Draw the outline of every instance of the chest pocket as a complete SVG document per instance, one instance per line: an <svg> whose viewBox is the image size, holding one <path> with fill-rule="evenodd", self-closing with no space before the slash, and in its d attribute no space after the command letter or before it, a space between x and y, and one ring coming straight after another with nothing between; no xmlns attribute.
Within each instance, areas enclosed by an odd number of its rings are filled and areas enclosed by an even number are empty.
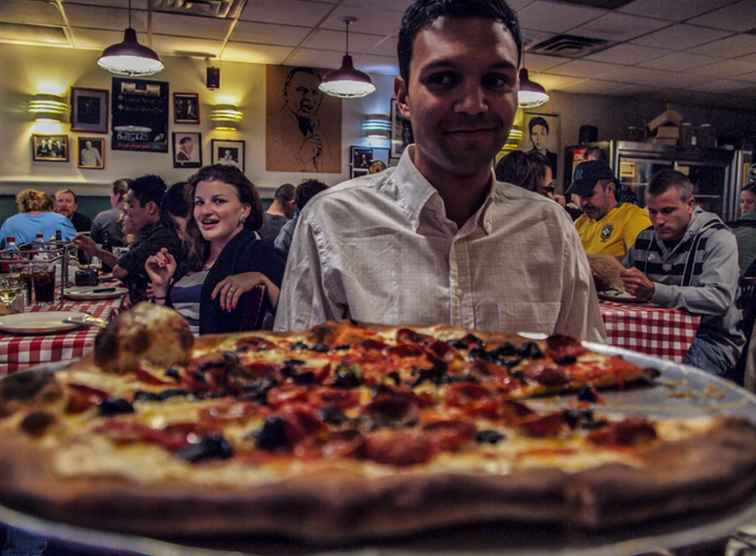
<svg viewBox="0 0 756 556"><path fill-rule="evenodd" d="M552 334L557 322L561 306L561 302L514 302L498 304L499 329L508 332L518 332L522 331Z"/></svg>

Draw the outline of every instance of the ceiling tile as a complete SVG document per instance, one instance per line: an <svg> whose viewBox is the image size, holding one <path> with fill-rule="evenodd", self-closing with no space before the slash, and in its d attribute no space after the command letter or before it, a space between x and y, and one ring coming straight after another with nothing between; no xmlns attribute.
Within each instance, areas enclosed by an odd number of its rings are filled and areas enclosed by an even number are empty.
<svg viewBox="0 0 756 556"><path fill-rule="evenodd" d="M92 5L103 7L111 7L127 9L129 6L129 0L65 0L64 7L66 8L71 5L77 4ZM148 10L148 0L131 0L131 6L133 10Z"/></svg>
<svg viewBox="0 0 756 556"><path fill-rule="evenodd" d="M710 64L716 60L715 58L683 52L674 52L663 57L638 64L641 66L657 69L681 71L700 66Z"/></svg>
<svg viewBox="0 0 756 556"><path fill-rule="evenodd" d="M530 79L539 83L548 91L555 90L563 90L568 87L577 84L585 79L581 77L573 77L543 73L536 73L531 75L530 74Z"/></svg>
<svg viewBox="0 0 756 556"><path fill-rule="evenodd" d="M399 74L398 65L396 56L383 56L360 54L355 57L355 65L361 70L373 74L391 75L395 76Z"/></svg>
<svg viewBox="0 0 756 556"><path fill-rule="evenodd" d="M732 31L747 31L756 27L756 1L752 0L743 0L734 4L719 9L691 20L690 23Z"/></svg>
<svg viewBox="0 0 756 556"><path fill-rule="evenodd" d="M756 72L751 73L738 76L738 80L742 80L752 82L756 82Z"/></svg>
<svg viewBox="0 0 756 556"><path fill-rule="evenodd" d="M750 55L738 58L737 59L738 61L742 61L756 63L756 53Z"/></svg>
<svg viewBox="0 0 756 556"><path fill-rule="evenodd" d="M724 60L709 65L698 67L693 70L694 73L703 73L713 77L732 78L754 72L756 71L756 63L738 60Z"/></svg>
<svg viewBox="0 0 756 556"><path fill-rule="evenodd" d="M26 45L57 47L67 47L71 46L68 38L62 26L31 25L16 23L7 23L0 21L0 42L7 43Z"/></svg>
<svg viewBox="0 0 756 556"><path fill-rule="evenodd" d="M412 2L412 0L382 0L380 4L382 9L404 12ZM376 3L375 0L344 0L341 5L353 7L368 8L374 7ZM512 9L516 9L510 1L508 3Z"/></svg>
<svg viewBox="0 0 756 556"><path fill-rule="evenodd" d="M672 50L683 50L726 37L728 33L724 31L709 29L701 27L684 24L677 24L659 31L633 39L633 43L647 46L668 48Z"/></svg>
<svg viewBox="0 0 756 556"><path fill-rule="evenodd" d="M83 5L65 4L65 11L71 25L77 27L84 27L105 30L117 30L124 31L129 25L129 14L128 10L120 9L106 8ZM143 32L147 30L147 12L142 11L132 10L131 15L131 26L138 32ZM158 14L153 14L153 18L157 15Z"/></svg>
<svg viewBox="0 0 756 556"><path fill-rule="evenodd" d="M152 18L152 29L163 34L177 35L201 38L224 39L228 31L230 24L229 20L216 18L162 13L153 13Z"/></svg>
<svg viewBox="0 0 756 556"><path fill-rule="evenodd" d="M101 50L113 44L123 41L123 33L116 31L108 31L91 29L73 28L75 47L83 49L92 49ZM139 40L143 45L151 46L148 42L148 37L145 36Z"/></svg>
<svg viewBox="0 0 756 556"><path fill-rule="evenodd" d="M318 68L336 69L340 67L343 54L335 51L326 51L314 50L302 48L298 48L285 60L285 64L289 66L298 66ZM355 60L355 64L359 66L359 60Z"/></svg>
<svg viewBox="0 0 756 556"><path fill-rule="evenodd" d="M535 54L527 54L524 60L525 64L529 71L533 71L537 72L541 71L545 71L549 69L566 63L570 61L569 59L551 56Z"/></svg>
<svg viewBox="0 0 756 556"><path fill-rule="evenodd" d="M521 26L530 29L560 33L571 29L603 15L607 11L592 8L549 2L538 0L521 10L518 14Z"/></svg>
<svg viewBox="0 0 756 556"><path fill-rule="evenodd" d="M563 89L569 93L610 95L631 94L637 92L643 91L645 87L621 83L597 80L586 79Z"/></svg>
<svg viewBox="0 0 756 556"><path fill-rule="evenodd" d="M281 64L292 51L291 47L278 46L260 45L230 41L226 46L220 60L262 64Z"/></svg>
<svg viewBox="0 0 756 556"><path fill-rule="evenodd" d="M529 29L522 28L521 30L523 43L525 50L555 35L554 33L550 33L546 32Z"/></svg>
<svg viewBox="0 0 756 556"><path fill-rule="evenodd" d="M740 34L693 48L689 52L693 53L719 57L724 58L731 58L748 55L756 52L756 35L744 34Z"/></svg>
<svg viewBox="0 0 756 556"><path fill-rule="evenodd" d="M235 27L231 38L236 41L252 42L263 44L297 46L310 33L311 28L299 26L282 25L278 25L243 21L239 21Z"/></svg>
<svg viewBox="0 0 756 556"><path fill-rule="evenodd" d="M649 69L636 67L612 65L610 70L602 72L602 74L595 76L608 80L629 83L654 85L670 77L670 72Z"/></svg>
<svg viewBox="0 0 756 556"><path fill-rule="evenodd" d="M62 25L63 21L57 8L53 5L49 3L35 0L2 0L0 3L0 21L4 22L28 24L33 25Z"/></svg>
<svg viewBox="0 0 756 556"><path fill-rule="evenodd" d="M157 34L152 34L152 47L158 51L161 55L203 57L203 55L211 57L217 56L221 46L221 41L216 40L186 37L169 36Z"/></svg>
<svg viewBox="0 0 756 556"><path fill-rule="evenodd" d="M632 14L671 20L676 21L681 21L701 14L725 5L732 2L734 0L679 0L675 1L665 0L637 0L618 9L618 11Z"/></svg>
<svg viewBox="0 0 756 556"><path fill-rule="evenodd" d="M631 65L639 64L642 62L659 58L669 53L669 51L655 48L648 47L626 43L590 55L584 58L584 59Z"/></svg>
<svg viewBox="0 0 756 556"><path fill-rule="evenodd" d="M388 56L395 56L396 50L396 39L387 39L381 35L372 35L350 32L349 39L349 52L376 54ZM319 29L309 36L302 46L307 48L338 51L343 53L345 49L345 44L346 36L345 32Z"/></svg>
<svg viewBox="0 0 756 556"><path fill-rule="evenodd" d="M585 78L590 77L601 77L605 74L611 73L616 71L622 66L584 60L574 60L555 67L549 70L549 73L577 77L581 77Z"/></svg>
<svg viewBox="0 0 756 556"><path fill-rule="evenodd" d="M732 92L744 89L749 87L752 85L747 82L731 80L707 80L706 82L696 85L691 86L690 89L698 91L711 92Z"/></svg>
<svg viewBox="0 0 756 556"><path fill-rule="evenodd" d="M240 18L242 20L305 26L315 26L334 8L333 4L295 0L249 0Z"/></svg>
<svg viewBox="0 0 756 556"><path fill-rule="evenodd" d="M598 38L614 41L620 41L629 40L635 37L653 32L663 27L669 26L669 22L665 21L618 13L609 13L602 17L585 24L574 30L573 33L589 37Z"/></svg>
<svg viewBox="0 0 756 556"><path fill-rule="evenodd" d="M394 11L389 11L375 7L375 4L371 4L371 7L357 9L349 6L341 6L337 8L329 15L328 19L321 24L320 27L335 30L344 30L345 28L342 18L346 16L353 16L359 18L354 23L350 24L350 31L383 35L398 35L399 28L402 16L402 12Z"/></svg>

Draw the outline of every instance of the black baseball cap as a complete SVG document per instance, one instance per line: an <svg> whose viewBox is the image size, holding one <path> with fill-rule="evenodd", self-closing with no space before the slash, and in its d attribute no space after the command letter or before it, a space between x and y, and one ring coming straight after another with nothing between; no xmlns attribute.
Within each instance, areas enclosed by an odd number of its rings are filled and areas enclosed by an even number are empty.
<svg viewBox="0 0 756 556"><path fill-rule="evenodd" d="M615 181L614 174L606 161L600 160L589 160L579 164L574 171L572 183L567 194L576 194L580 196L591 196L598 180L607 179Z"/></svg>

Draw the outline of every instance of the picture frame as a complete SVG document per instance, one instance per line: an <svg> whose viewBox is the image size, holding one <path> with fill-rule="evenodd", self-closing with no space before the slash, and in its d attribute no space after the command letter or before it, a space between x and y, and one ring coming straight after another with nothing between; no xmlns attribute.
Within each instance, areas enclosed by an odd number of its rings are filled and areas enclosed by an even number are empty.
<svg viewBox="0 0 756 556"><path fill-rule="evenodd" d="M69 162L69 142L68 135L60 134L51 134L47 135L33 134L31 142L32 150L32 157L33 161L50 162Z"/></svg>
<svg viewBox="0 0 756 556"><path fill-rule="evenodd" d="M350 162L349 166L350 172L350 178L353 178L372 173L376 173L385 169L389 166L390 158L390 149L377 147L350 146Z"/></svg>
<svg viewBox="0 0 756 556"><path fill-rule="evenodd" d="M552 175L555 183L562 177L559 173L561 163L561 142L560 115L554 113L534 112L526 111L523 130L525 136L519 150L530 152L536 150L546 157L552 171Z"/></svg>
<svg viewBox="0 0 756 556"><path fill-rule="evenodd" d="M173 168L200 168L202 165L202 136L200 132L172 132L173 156Z"/></svg>
<svg viewBox="0 0 756 556"><path fill-rule="evenodd" d="M199 95L196 93L173 92L173 102L174 124L200 124L200 112Z"/></svg>
<svg viewBox="0 0 756 556"><path fill-rule="evenodd" d="M225 164L237 166L243 173L245 170L245 154L246 144L244 140L225 140L211 139L211 164Z"/></svg>
<svg viewBox="0 0 756 556"><path fill-rule="evenodd" d="M390 110L391 129L390 138L390 158L400 158L405 148L413 142L413 135L410 121L402 116L398 107L397 98L392 98Z"/></svg>
<svg viewBox="0 0 756 556"><path fill-rule="evenodd" d="M104 89L97 89L72 87L70 99L71 119L71 130L75 131L91 133L108 133L109 125L109 114L110 110L109 101L109 91Z"/></svg>
<svg viewBox="0 0 756 556"><path fill-rule="evenodd" d="M105 168L105 159L106 141L105 137L89 137L81 136L77 138L77 146L78 160L77 167L84 169L94 169L101 170Z"/></svg>

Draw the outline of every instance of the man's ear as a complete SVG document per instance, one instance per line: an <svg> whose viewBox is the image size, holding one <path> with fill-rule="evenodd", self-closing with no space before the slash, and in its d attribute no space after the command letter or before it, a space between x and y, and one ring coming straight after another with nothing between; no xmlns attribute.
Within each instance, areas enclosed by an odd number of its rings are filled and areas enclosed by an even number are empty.
<svg viewBox="0 0 756 556"><path fill-rule="evenodd" d="M397 100L397 105L401 114L404 118L411 119L411 113L408 101L408 85L402 77L399 76L395 78L394 89L395 97Z"/></svg>
<svg viewBox="0 0 756 556"><path fill-rule="evenodd" d="M153 201L149 201L146 206L149 215L151 216L160 215L160 209L159 205L155 202Z"/></svg>

